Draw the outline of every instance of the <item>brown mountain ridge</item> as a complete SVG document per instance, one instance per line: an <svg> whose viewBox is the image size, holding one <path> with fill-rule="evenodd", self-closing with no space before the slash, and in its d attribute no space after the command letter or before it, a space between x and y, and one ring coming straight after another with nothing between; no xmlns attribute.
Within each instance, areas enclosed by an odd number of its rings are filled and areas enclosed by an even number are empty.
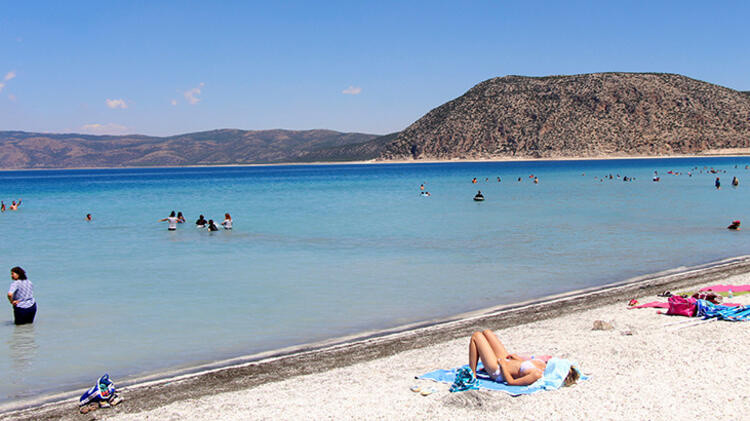
<svg viewBox="0 0 750 421"><path fill-rule="evenodd" d="M321 150L328 150L352 144L358 145L378 137L377 135L357 133L344 133L328 130L308 130L304 131L276 130L250 131L230 129L224 129L165 137L154 137L137 135L115 136L100 136L73 134L48 134L13 131L0 132L0 168L12 169L29 168L121 167L251 164L293 162L306 162L305 156Z"/></svg>
<svg viewBox="0 0 750 421"><path fill-rule="evenodd" d="M490 79L475 86L463 95L432 110L399 134L380 155L380 159L485 159L509 157L539 158L611 156L645 156L699 153L714 149L750 148L750 94L674 74L644 73L597 73L568 76L531 77L509 76Z"/></svg>

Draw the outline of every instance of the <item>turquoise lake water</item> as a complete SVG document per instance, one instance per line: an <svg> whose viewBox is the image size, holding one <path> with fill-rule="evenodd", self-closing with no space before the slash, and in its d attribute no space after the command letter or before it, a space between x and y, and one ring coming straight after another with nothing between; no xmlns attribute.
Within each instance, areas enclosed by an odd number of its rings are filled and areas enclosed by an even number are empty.
<svg viewBox="0 0 750 421"><path fill-rule="evenodd" d="M14 327L9 304L0 322L0 403L50 392L85 388L107 371L116 381L166 369L188 366L380 328L385 328L622 280L638 275L750 253L750 236L747 231L732 232L725 228L732 219L750 220L750 157L593 161L291 166L220 168L34 171L0 172L0 198L6 202L23 198L20 211L0 213L1 253L8 287L10 267L23 266L34 284L39 310L35 325ZM233 214L234 230L211 233L193 227L198 214L221 221L225 212ZM162 219L173 210L183 212L189 221L170 233ZM475 203L472 198L480 188L487 200ZM419 187L423 182L431 197L420 197ZM738 188L730 186L733 175L741 180ZM722 189L713 188L716 176L721 177ZM651 182L656 169L662 181ZM84 221L85 213L93 214L93 222ZM624 183L617 175L636 178Z"/></svg>

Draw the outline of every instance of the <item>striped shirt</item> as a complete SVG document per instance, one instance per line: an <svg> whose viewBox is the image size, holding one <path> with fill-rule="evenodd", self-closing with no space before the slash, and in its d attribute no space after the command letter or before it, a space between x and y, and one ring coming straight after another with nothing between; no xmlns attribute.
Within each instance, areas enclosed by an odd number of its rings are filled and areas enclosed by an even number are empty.
<svg viewBox="0 0 750 421"><path fill-rule="evenodd" d="M16 280L11 283L8 293L13 295L13 300L18 301L16 307L21 308L31 308L35 303L33 296L33 286L31 280Z"/></svg>

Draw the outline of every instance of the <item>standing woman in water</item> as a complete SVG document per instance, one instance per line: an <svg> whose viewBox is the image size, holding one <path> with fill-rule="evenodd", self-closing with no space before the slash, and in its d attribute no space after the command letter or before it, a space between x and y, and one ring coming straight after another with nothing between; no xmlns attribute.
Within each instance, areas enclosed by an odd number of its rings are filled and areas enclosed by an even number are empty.
<svg viewBox="0 0 750 421"><path fill-rule="evenodd" d="M177 229L178 218L176 216L175 211L172 211L169 217L159 220L159 222L169 221L168 222L168 230L173 231Z"/></svg>
<svg viewBox="0 0 750 421"><path fill-rule="evenodd" d="M229 213L225 213L225 220L220 224L227 230L231 230L232 228L232 219Z"/></svg>
<svg viewBox="0 0 750 421"><path fill-rule="evenodd" d="M27 278L25 271L19 267L12 267L11 274L12 282L8 291L8 299L13 308L14 314L14 323L17 325L33 323L37 309L36 303L33 297L33 285Z"/></svg>

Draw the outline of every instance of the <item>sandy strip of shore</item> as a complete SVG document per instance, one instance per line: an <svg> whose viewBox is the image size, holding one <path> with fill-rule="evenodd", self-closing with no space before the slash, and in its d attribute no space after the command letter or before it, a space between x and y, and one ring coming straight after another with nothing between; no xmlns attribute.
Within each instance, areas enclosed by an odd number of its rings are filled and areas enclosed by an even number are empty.
<svg viewBox="0 0 750 421"><path fill-rule="evenodd" d="M323 165L360 165L383 164L426 164L451 163L517 162L575 161L610 160L653 159L696 158L727 157L747 157L750 153L750 148L725 148L723 149L710 149L700 153L690 154L631 155L624 154L622 155L604 154L584 156L567 156L536 158L527 156L515 157L462 158L442 159L398 159L385 160L377 159L353 161L325 161L235 164L182 165L174 166L133 166L111 167L76 167L54 168L0 168L0 172L5 171L46 171L71 170L137 169L193 168L218 168L251 167L296 166Z"/></svg>
<svg viewBox="0 0 750 421"><path fill-rule="evenodd" d="M426 398L410 391L409 386L431 382L413 380L415 375L441 368L454 367L466 363L468 338L463 338L323 373L294 378L249 389L179 402L146 412L101 418L115 420L129 420L284 419L498 419L530 420L551 419L687 419L698 416L713 419L741 419L750 405L750 379L746 369L750 346L750 323L712 322L697 325L679 323L690 319L658 315L655 309L627 310L622 302L578 313L496 331L511 349L547 353L577 360L592 379L571 388L514 398L498 392L448 393L448 385L436 384L437 393ZM610 331L591 331L594 320L610 321L616 328ZM750 284L749 274L727 278L728 283ZM732 301L750 304L750 296L744 295ZM656 300L656 297L641 297L642 301ZM632 337L622 334L632 330Z"/></svg>
<svg viewBox="0 0 750 421"><path fill-rule="evenodd" d="M252 374L231 368L152 386L135 386L122 391L127 401L115 408L94 411L97 419L127 420L286 419L366 418L370 419L479 418L494 417L520 419L655 419L704 415L714 418L739 417L750 403L750 380L743 369L750 343L750 323L712 322L693 325L690 319L657 315L655 309L626 310L627 298L636 297L642 302L657 298L651 295L662 288L681 289L716 283L750 284L750 259L741 258L713 267L623 285L451 322L452 328L441 325L395 334L397 340L386 338L311 352L307 360L292 355L244 368ZM498 392L475 391L450 394L447 385L434 384L438 392L425 398L408 390L411 385L432 383L415 380L414 376L439 368L454 367L466 363L468 338L472 330L494 329L512 352L546 353L576 360L592 380L557 391L513 398ZM17 419L92 419L91 415L77 415L75 403L68 401L6 415ZM616 329L607 331L591 331L594 320L610 321ZM750 304L750 295L738 296L733 301ZM518 318L502 318L509 313L517 313ZM331 356L337 363L330 367Z"/></svg>

